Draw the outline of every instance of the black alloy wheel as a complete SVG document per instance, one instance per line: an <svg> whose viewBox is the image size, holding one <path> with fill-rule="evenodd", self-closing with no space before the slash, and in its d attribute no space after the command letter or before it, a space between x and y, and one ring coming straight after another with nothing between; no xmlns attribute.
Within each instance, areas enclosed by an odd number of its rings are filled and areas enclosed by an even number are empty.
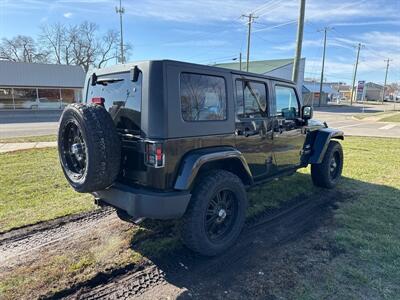
<svg viewBox="0 0 400 300"><path fill-rule="evenodd" d="M222 239L230 233L233 227L234 222L237 216L238 210L238 205L237 200L233 192L229 190L221 190L216 193L214 197L210 200L205 217L205 228L208 238L212 241L217 241Z"/></svg>
<svg viewBox="0 0 400 300"><path fill-rule="evenodd" d="M330 141L322 162L318 164L311 164L311 175L314 185L325 188L331 188L335 187L340 180L342 172L344 159L342 147L340 143L336 141Z"/></svg>
<svg viewBox="0 0 400 300"><path fill-rule="evenodd" d="M217 169L200 174L194 185L190 202L181 224L181 230L183 243L192 250L200 254L208 256L212 256L220 254L229 249L236 241L244 225L246 215L247 201L247 194L243 183L239 177L232 173L225 170Z"/></svg>
<svg viewBox="0 0 400 300"><path fill-rule="evenodd" d="M72 177L77 180L81 179L85 172L87 168L87 154L85 142L82 135L82 132L79 127L80 126L73 121L71 121L66 124L66 129L61 133L64 135L62 139L61 150L60 154L62 159L70 172Z"/></svg>
<svg viewBox="0 0 400 300"><path fill-rule="evenodd" d="M338 176L341 162L340 161L340 156L338 151L337 151L333 153L330 163L329 168L331 180L335 180Z"/></svg>

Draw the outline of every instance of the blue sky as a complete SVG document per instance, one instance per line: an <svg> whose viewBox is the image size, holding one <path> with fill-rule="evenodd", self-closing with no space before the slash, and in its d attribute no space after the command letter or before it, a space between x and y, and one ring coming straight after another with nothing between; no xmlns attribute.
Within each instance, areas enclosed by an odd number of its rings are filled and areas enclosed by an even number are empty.
<svg viewBox="0 0 400 300"><path fill-rule="evenodd" d="M253 11L258 18L253 28L251 54L253 60L285 58L293 57L297 23L298 7L298 0L226 0L222 1L212 0L197 1L185 0L170 1L152 0L122 0L126 11L124 18L124 38L134 46L130 60L167 58L201 63L228 62L242 51L245 58L247 29L246 21L239 16ZM326 78L330 81L351 81L356 53L355 46L359 41L365 45L361 52L358 79L383 83L385 68L385 59L392 59L388 78L388 82L400 82L400 0L359 1L355 0L307 0L306 9L306 22L304 36L303 55L306 59L306 77L320 77L323 32L317 31L325 26L334 27L328 34L328 42L326 68ZM115 12L116 0L0 0L0 37L11 37L18 34L37 36L41 24L60 22L74 24L87 20L96 22L103 31L112 28L119 30L119 18Z"/></svg>

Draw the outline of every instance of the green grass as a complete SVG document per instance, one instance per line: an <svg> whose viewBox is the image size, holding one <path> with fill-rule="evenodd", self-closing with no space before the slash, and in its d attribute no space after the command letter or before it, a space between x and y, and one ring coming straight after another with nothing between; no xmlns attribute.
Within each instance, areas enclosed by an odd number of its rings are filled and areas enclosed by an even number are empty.
<svg viewBox="0 0 400 300"><path fill-rule="evenodd" d="M56 135L44 135L42 136L36 136L20 137L6 138L2 138L0 139L0 143L17 143L36 142L50 142L58 140Z"/></svg>
<svg viewBox="0 0 400 300"><path fill-rule="evenodd" d="M355 114L353 117L357 119L362 120L369 117L374 117L385 116L383 115L394 113L392 112L385 112L381 111L383 112L375 112L371 113L371 112Z"/></svg>
<svg viewBox="0 0 400 300"><path fill-rule="evenodd" d="M345 155L344 178L337 188L339 195L352 194L352 199L344 201L338 200L338 208L334 212L332 224L319 235L343 251L330 260L318 252L309 250L303 260L309 260L310 269L299 275L292 288L280 291L285 298L304 299L396 299L400 292L400 175L400 139L349 137L342 143ZM0 280L0 292L7 298L18 298L29 295L31 290L37 294L53 292L91 278L98 272L102 272L138 262L144 257L152 258L170 253L182 247L177 234L177 222L145 222L142 227L131 225L111 224L106 233L94 228L89 241L73 240L63 253L50 253L30 266L21 266L2 275L5 280ZM92 203L69 189L59 169L55 149L18 152L0 156L0 185L6 187L7 192L0 191L1 202L1 219L6 218L10 224L36 216L31 222L47 217L90 209ZM277 207L299 195L310 195L319 190L312 185L308 168L288 177L254 188L249 194L250 207L248 213L249 218L256 216L273 207ZM2 214L5 207L8 214Z"/></svg>
<svg viewBox="0 0 400 300"><path fill-rule="evenodd" d="M93 209L94 205L90 195L76 193L68 184L62 172L58 159L57 149L31 149L33 150L20 151L0 154L0 232L8 230L12 228L35 223L40 221L49 220L58 217Z"/></svg>
<svg viewBox="0 0 400 300"><path fill-rule="evenodd" d="M399 113L380 119L380 121L385 122L400 122L400 113Z"/></svg>
<svg viewBox="0 0 400 300"><path fill-rule="evenodd" d="M346 161L344 171L345 180L338 188L340 192L355 194L353 201L341 203L335 213L334 220L337 226L332 233L332 237L338 248L344 250L344 254L338 256L328 263L319 264L315 263L315 278L311 275L305 277L300 290L307 291L303 298L310 299L320 299L333 297L337 299L398 299L400 276L400 179L399 171L400 161L400 139L350 137L343 143Z"/></svg>

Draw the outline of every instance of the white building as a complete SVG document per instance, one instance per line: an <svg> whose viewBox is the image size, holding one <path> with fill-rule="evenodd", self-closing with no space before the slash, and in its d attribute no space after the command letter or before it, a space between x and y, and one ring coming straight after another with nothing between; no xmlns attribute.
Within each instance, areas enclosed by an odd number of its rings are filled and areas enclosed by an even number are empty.
<svg viewBox="0 0 400 300"><path fill-rule="evenodd" d="M75 66L51 64L28 63L5 61L0 61L0 109L61 109L69 103L77 102L80 100L84 84L85 74L84 70L79 66Z"/></svg>
<svg viewBox="0 0 400 300"><path fill-rule="evenodd" d="M249 62L249 72L271 76L280 78L290 80L292 79L293 63L294 59L289 59L263 60L257 61L253 61ZM297 81L298 90L301 93L304 80L305 64L305 58L302 58L300 62L298 82ZM215 66L231 69L238 70L240 69L240 65L239 61L234 63L227 63L215 64ZM242 61L242 70L246 70L246 63Z"/></svg>

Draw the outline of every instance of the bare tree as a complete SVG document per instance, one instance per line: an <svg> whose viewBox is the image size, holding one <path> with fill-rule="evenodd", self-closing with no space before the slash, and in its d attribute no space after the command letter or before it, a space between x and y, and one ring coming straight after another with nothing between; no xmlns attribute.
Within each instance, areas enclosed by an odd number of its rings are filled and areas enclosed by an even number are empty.
<svg viewBox="0 0 400 300"><path fill-rule="evenodd" d="M27 36L19 35L10 39L4 38L1 40L0 47L0 56L5 59L17 62L31 62L29 63L38 62L47 62L48 52L44 51L38 51L36 43L33 38Z"/></svg>
<svg viewBox="0 0 400 300"><path fill-rule="evenodd" d="M57 63L79 65L87 71L92 67L104 67L110 60L115 59L118 55L115 50L119 43L119 36L118 32L111 30L107 31L104 35L100 35L98 27L95 23L85 21L79 25L71 26L67 27L59 23L42 27L42 31L39 39L43 48L50 50L50 57L52 62ZM131 45L125 45L125 52L129 52Z"/></svg>
<svg viewBox="0 0 400 300"><path fill-rule="evenodd" d="M50 57L53 62L58 64L65 63L67 64L63 58L63 54L65 51L65 45L68 44L67 30L64 24L56 23L52 25L46 25L41 27L41 33L39 36L39 41L42 46L42 49L48 49Z"/></svg>
<svg viewBox="0 0 400 300"><path fill-rule="evenodd" d="M96 67L99 68L103 67L107 62L118 57L118 55L116 51L114 51L120 40L118 32L113 30L109 30L102 38L98 46L98 59L96 63Z"/></svg>

